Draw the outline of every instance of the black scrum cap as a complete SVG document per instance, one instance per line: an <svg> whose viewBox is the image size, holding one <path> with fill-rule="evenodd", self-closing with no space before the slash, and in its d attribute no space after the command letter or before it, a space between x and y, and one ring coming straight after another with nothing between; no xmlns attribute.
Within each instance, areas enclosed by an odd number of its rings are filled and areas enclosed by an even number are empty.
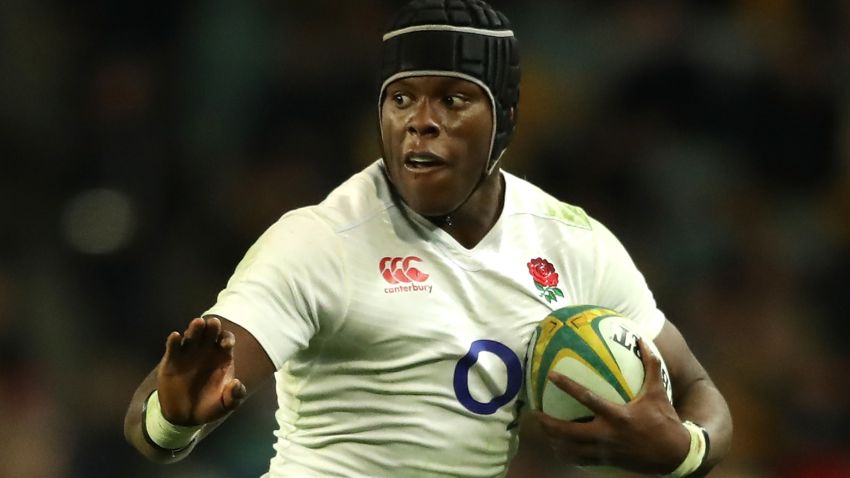
<svg viewBox="0 0 850 478"><path fill-rule="evenodd" d="M400 10L383 37L383 59L381 73L381 88L379 96L379 118L386 87L392 82L401 78L431 75L459 77L474 82L484 89L492 102L494 129L491 140L490 159L486 173L491 173L511 139L515 124L509 109L518 107L520 72L518 45L507 17L481 0L413 0Z"/></svg>

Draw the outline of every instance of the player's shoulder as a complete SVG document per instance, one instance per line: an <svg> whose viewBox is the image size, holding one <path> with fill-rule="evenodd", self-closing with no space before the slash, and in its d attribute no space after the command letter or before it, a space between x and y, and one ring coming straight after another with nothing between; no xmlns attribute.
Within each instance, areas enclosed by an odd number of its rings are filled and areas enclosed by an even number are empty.
<svg viewBox="0 0 850 478"><path fill-rule="evenodd" d="M274 227L280 228L297 227L304 228L314 233L324 233L337 234L379 217L389 208L394 207L379 160L371 164L336 187L322 202L290 211L283 215Z"/></svg>
<svg viewBox="0 0 850 478"><path fill-rule="evenodd" d="M550 222L557 225L591 231L599 224L583 208L560 200L531 182L507 172L503 171L507 187L506 206L510 208L511 214L521 216L525 215L537 218L544 222Z"/></svg>

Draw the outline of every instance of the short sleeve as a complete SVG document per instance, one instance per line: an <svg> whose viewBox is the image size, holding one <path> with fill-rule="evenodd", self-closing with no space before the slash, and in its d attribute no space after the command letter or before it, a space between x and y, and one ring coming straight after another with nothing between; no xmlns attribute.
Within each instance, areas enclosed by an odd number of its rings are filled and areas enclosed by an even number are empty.
<svg viewBox="0 0 850 478"><path fill-rule="evenodd" d="M596 303L613 309L637 323L644 336L653 340L659 334L666 320L665 315L660 311L643 275L638 269L622 244L605 226L595 220L591 219L596 247L594 293Z"/></svg>
<svg viewBox="0 0 850 478"><path fill-rule="evenodd" d="M218 315L243 327L256 338L278 369L297 352L306 348L312 337L325 328L333 329L345 312L348 294L344 271L344 261L335 231L311 213L299 210L285 215L255 242L238 265L216 302L204 315Z"/></svg>

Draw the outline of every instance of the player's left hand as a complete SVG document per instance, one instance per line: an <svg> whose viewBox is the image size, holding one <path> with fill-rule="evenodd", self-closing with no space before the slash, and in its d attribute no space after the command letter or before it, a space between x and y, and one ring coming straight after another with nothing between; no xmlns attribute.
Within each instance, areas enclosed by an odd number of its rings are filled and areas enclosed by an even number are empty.
<svg viewBox="0 0 850 478"><path fill-rule="evenodd" d="M644 384L635 398L624 406L606 400L565 376L552 371L548 377L554 384L590 409L595 415L593 419L583 422L560 420L539 412L535 412L550 445L558 457L567 462L580 465L611 465L636 472L662 474L671 472L679 465L688 452L690 436L667 397L662 381L660 359L654 355L641 339L638 344L646 373Z"/></svg>

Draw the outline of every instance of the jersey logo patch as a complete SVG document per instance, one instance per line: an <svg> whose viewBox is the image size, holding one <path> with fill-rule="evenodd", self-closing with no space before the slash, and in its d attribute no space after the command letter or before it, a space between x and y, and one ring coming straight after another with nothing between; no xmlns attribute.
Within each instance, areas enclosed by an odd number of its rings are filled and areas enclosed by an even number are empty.
<svg viewBox="0 0 850 478"><path fill-rule="evenodd" d="M384 289L384 293L411 292L416 292L423 291L431 293L432 285L419 285L429 279L429 274L423 272L413 264L423 262L422 259L416 256L407 256L405 257L383 257L379 262L379 270L384 280L395 287L388 287Z"/></svg>
<svg viewBox="0 0 850 478"><path fill-rule="evenodd" d="M539 257L530 260L527 264L528 270L533 279L535 285L540 293L540 297L546 299L547 303L550 303L564 297L564 293L560 289L556 287L559 282L559 275L556 271L554 266L547 260Z"/></svg>

